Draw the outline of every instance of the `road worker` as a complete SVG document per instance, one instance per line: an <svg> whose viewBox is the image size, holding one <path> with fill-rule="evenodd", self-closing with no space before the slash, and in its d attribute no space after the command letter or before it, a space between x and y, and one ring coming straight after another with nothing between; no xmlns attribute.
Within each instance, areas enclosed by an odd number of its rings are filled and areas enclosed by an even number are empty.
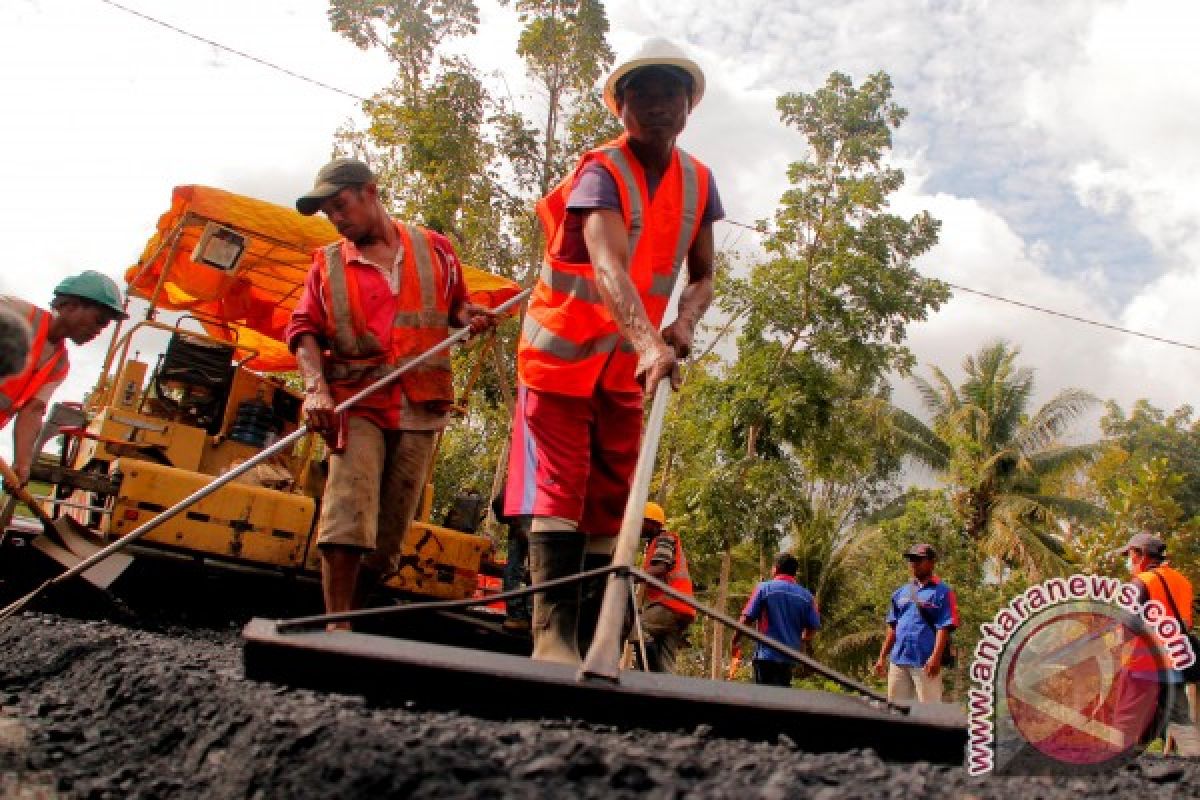
<svg viewBox="0 0 1200 800"><path fill-rule="evenodd" d="M1167 668L1152 651L1150 643L1140 639L1132 646L1118 682L1118 700L1114 714L1114 725L1129 738L1131 744L1148 741L1161 734L1174 745L1179 727L1186 731L1191 725L1191 715L1185 690L1186 681L1182 671ZM1138 591L1138 604L1143 607L1151 601L1157 601L1163 615L1178 620L1181 631L1190 631L1193 626L1193 586L1190 580L1168 562L1166 541L1153 532L1143 531L1132 536L1125 546L1111 553L1125 558L1131 581ZM1195 749L1195 733L1186 736L1191 750ZM1158 705L1164 706L1156 715ZM1162 648L1165 643L1155 642Z"/></svg>
<svg viewBox="0 0 1200 800"><path fill-rule="evenodd" d="M621 137L585 154L567 178L537 204L547 244L544 263L529 304L518 347L518 396L512 435L506 514L531 516L530 567L534 584L609 564L639 450L645 387L656 387L661 379L679 380L677 360L691 351L694 329L713 298L713 222L724 215L710 170L675 145L691 111L704 95L704 76L698 65L670 43L657 38L646 43L637 56L617 66L604 85L604 101L626 128ZM583 612L577 583L534 595L534 659L577 664L599 611L602 590L590 586ZM659 333L677 275L685 260L688 272L673 322ZM586 633L579 642L580 613Z"/></svg>
<svg viewBox="0 0 1200 800"><path fill-rule="evenodd" d="M451 242L437 233L392 219L382 202L375 176L364 162L341 157L319 170L313 189L295 202L301 214L325 213L343 238L318 250L285 335L304 381L304 412L309 426L333 443L329 473L321 508L318 537L326 611L332 613L358 608L379 581L395 570L404 536L418 508L438 432L446 425L453 395L449 354L442 351L339 416L334 407L400 364L446 339L448 328L469 326L478 333L495 323L491 313L468 302L461 266Z"/></svg>
<svg viewBox="0 0 1200 800"><path fill-rule="evenodd" d="M696 610L686 603L670 596L660 589L647 585L644 590L641 617L642 631L645 637L646 659L645 670L653 672L674 673L677 653L686 644L686 632L696 617ZM681 539L678 534L666 529L666 512L658 503L648 502L645 506L642 537L646 544L643 569L672 588L691 598L693 594L693 587Z"/></svg>
<svg viewBox="0 0 1200 800"><path fill-rule="evenodd" d="M66 340L82 345L94 340L112 321L127 318L121 291L115 281L101 273L89 270L63 279L54 290L50 307L47 311L14 296L0 296L0 309L26 322L30 334L27 358L23 359L21 368L0 380L0 429L13 422L13 469L23 486L29 479L44 415L52 395L67 376L69 368Z"/></svg>

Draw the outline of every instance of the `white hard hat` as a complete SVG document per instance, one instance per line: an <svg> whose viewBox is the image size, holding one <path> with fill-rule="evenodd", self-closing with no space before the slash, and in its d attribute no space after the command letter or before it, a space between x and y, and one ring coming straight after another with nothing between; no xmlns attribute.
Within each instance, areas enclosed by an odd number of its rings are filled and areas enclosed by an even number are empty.
<svg viewBox="0 0 1200 800"><path fill-rule="evenodd" d="M619 115L616 99L616 88L621 79L638 69L651 66L665 66L678 68L690 75L692 82L690 109L694 109L703 96L705 87L705 77L699 66L678 47L666 39L657 37L646 40L638 50L628 59L618 65L608 78L604 86L603 95L605 104L614 115Z"/></svg>

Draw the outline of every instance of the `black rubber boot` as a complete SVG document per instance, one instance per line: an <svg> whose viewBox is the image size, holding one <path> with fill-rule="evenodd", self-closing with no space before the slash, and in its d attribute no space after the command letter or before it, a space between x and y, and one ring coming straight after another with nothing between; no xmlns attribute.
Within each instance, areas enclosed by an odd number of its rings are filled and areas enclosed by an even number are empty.
<svg viewBox="0 0 1200 800"><path fill-rule="evenodd" d="M533 659L578 665L581 661L577 638L580 604L580 585L576 583L535 593L532 626L534 642ZM585 536L575 531L551 531L547 532L532 532L529 537L529 562L532 581L535 586L546 581L578 574L583 555Z"/></svg>
<svg viewBox="0 0 1200 800"><path fill-rule="evenodd" d="M608 583L608 575L585 582L582 586L582 594L580 606L578 644L580 653L586 655L594 637L606 587ZM582 562L582 572L609 566L612 562L612 555L584 552Z"/></svg>

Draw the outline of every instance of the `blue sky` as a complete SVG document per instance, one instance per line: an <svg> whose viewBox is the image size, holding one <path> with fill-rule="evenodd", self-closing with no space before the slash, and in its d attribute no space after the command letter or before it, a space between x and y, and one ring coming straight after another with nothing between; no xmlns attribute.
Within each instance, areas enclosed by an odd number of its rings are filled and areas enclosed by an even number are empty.
<svg viewBox="0 0 1200 800"><path fill-rule="evenodd" d="M927 209L943 221L942 241L919 265L929 275L1160 335L1200 344L1200 317L1191 310L1200 298L1200 89L1200 52L1191 39L1200 26L1200 4L1162 0L840 0L678 0L672 3L613 0L608 4L614 49L627 54L649 35L666 35L689 50L707 71L709 89L682 142L714 169L731 218L749 221L769 216L783 188L786 164L804 156L803 141L777 121L773 101L783 91L813 91L835 68L859 80L879 68L889 71L911 116L897 137L894 159L910 179L893 204L900 214ZM11 190L0 195L7 254L0 290L43 301L61 276L88 267L118 275L136 258L177 183L205 183L289 204L329 154L333 132L359 115L356 101L279 74L129 16L97 0L11 0L0 5L0 99L6 111L0 130L0 173ZM1012 340L1038 370L1043 398L1070 385L1128 404L1140 396L1170 408L1196 395L1200 354L1077 325L974 297L957 296L940 313L911 330L910 343L923 365L957 366L964 354L999 336ZM380 55L359 51L329 30L321 0L210 0L204 4L121 0L126 6L366 96L387 82L392 70ZM463 45L499 92L506 87L532 111L537 105L513 49L518 27L511 9L486 1L480 35ZM104 349L97 343L78 351L65 394L77 397L93 383ZM717 241L749 248L755 236L723 225ZM911 407L916 396L901 382L897 397Z"/></svg>

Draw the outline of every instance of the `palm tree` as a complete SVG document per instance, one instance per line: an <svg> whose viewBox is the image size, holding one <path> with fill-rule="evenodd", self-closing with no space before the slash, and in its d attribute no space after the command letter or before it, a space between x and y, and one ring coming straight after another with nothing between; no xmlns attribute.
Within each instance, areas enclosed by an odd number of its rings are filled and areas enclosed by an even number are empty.
<svg viewBox="0 0 1200 800"><path fill-rule="evenodd" d="M1020 349L998 340L963 360L966 380L957 388L937 366L932 369L933 380L913 379L933 420L930 426L905 411L895 411L896 430L909 455L941 475L953 488L955 505L964 519L964 534L977 543L987 556L1024 569L1031 579L1062 571L1067 566L1063 558L1062 522L1070 518L1096 518L1104 515L1097 506L1075 499L1042 492L1048 480L1077 468L1095 455L1096 444L1064 445L1059 438L1079 416L1099 401L1088 392L1066 388L1030 416L1027 412L1034 387L1034 370L1014 365Z"/></svg>

